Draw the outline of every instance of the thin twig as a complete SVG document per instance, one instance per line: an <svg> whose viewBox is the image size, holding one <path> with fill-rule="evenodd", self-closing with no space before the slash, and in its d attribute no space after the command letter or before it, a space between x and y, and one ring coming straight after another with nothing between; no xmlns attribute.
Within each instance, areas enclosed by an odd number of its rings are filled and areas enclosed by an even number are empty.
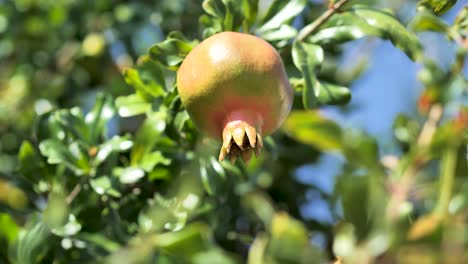
<svg viewBox="0 0 468 264"><path fill-rule="evenodd" d="M67 204L71 204L71 203L76 197L80 192L81 190L81 183L78 183L71 192L66 199Z"/></svg>
<svg viewBox="0 0 468 264"><path fill-rule="evenodd" d="M350 0L340 0L340 1L334 4L329 6L328 10L310 24L304 27L299 33L297 38L299 41L303 41L319 27L325 22L339 9L346 3Z"/></svg>
<svg viewBox="0 0 468 264"><path fill-rule="evenodd" d="M400 179L400 183L399 183L395 193L392 196L388 206L388 216L391 220L395 220L398 216L399 207L400 207L402 203L406 201L408 193L414 181L414 177L421 166L427 162L427 159L424 153L432 138L436 130L438 123L442 117L443 109L442 105L438 104L434 104L429 111L428 117L417 139L417 152L408 168L404 172Z"/></svg>

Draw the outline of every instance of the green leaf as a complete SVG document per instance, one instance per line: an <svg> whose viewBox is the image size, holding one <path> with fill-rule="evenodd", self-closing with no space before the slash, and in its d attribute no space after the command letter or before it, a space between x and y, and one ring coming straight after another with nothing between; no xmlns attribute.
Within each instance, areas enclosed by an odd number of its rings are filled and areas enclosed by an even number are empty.
<svg viewBox="0 0 468 264"><path fill-rule="evenodd" d="M322 48L317 45L297 41L294 42L292 51L293 61L295 65L302 73L304 77L302 89L303 95L303 103L305 108L310 109L314 108L320 105L330 104L328 105L347 103L351 97L349 90L345 87L328 83L321 83L317 78L315 73L324 59L324 53Z"/></svg>
<svg viewBox="0 0 468 264"><path fill-rule="evenodd" d="M354 8L352 12L366 21L369 25L378 29L381 31L381 37L388 39L397 47L403 51L413 60L417 60L421 58L422 54L422 47L419 41L415 35L407 30L397 19L391 15L385 12L378 10L367 8Z"/></svg>
<svg viewBox="0 0 468 264"><path fill-rule="evenodd" d="M203 23L213 25L219 22L222 26L222 31L237 31L241 24L243 20L243 14L242 10L241 10L243 6L239 4L239 1L233 0L204 0L202 5L205 12L212 16L204 19L216 20L220 21L218 22L211 21L211 22L206 21Z"/></svg>
<svg viewBox="0 0 468 264"><path fill-rule="evenodd" d="M261 233L262 234L257 235L257 236L251 245L249 251L247 264L268 263L265 259L266 249L269 241L267 236L266 235Z"/></svg>
<svg viewBox="0 0 468 264"><path fill-rule="evenodd" d="M16 251L16 259L18 264L24 264L39 263L41 258L43 257L43 253L50 244L46 242L50 235L47 227L44 223L40 222L36 222L31 228L24 233L21 233L17 244Z"/></svg>
<svg viewBox="0 0 468 264"><path fill-rule="evenodd" d="M180 64L181 64L185 57L192 49L195 45L197 44L193 42L189 42L174 38L170 38L160 43L156 44L150 48L149 52L151 59L152 59L158 62L172 70L177 70Z"/></svg>
<svg viewBox="0 0 468 264"><path fill-rule="evenodd" d="M448 29L448 25L443 21L436 16L433 15L428 12L418 12L413 18L409 25L409 26L412 30L417 32L422 31L431 31L445 33Z"/></svg>
<svg viewBox="0 0 468 264"><path fill-rule="evenodd" d="M141 161L150 153L155 144L161 137L162 132L166 129L166 123L169 115L163 107L160 111L150 114L144 122L136 134L133 147L130 155L131 165L138 167Z"/></svg>
<svg viewBox="0 0 468 264"><path fill-rule="evenodd" d="M222 1L220 0L204 0L202 4L202 6L205 12L212 16L216 17L221 18L225 16L225 7Z"/></svg>
<svg viewBox="0 0 468 264"><path fill-rule="evenodd" d="M144 177L145 173L142 169L134 167L126 167L120 171L119 176L120 182L124 184L132 184L137 182Z"/></svg>
<svg viewBox="0 0 468 264"><path fill-rule="evenodd" d="M287 25L281 25L279 28L266 31L261 33L259 36L265 40L271 42L285 40L294 39L297 35L297 31L294 27Z"/></svg>
<svg viewBox="0 0 468 264"><path fill-rule="evenodd" d="M182 111L178 113L177 113L174 119L174 125L177 131L180 132L182 131L186 123L186 122L190 120L190 116L188 115L187 111Z"/></svg>
<svg viewBox="0 0 468 264"><path fill-rule="evenodd" d="M381 31L367 23L366 21L355 14L351 12L336 13L320 27L316 33L307 38L307 41L320 45L333 44L339 44L361 38L367 36L381 36Z"/></svg>
<svg viewBox="0 0 468 264"><path fill-rule="evenodd" d="M58 228L64 226L68 222L69 216L69 208L68 204L66 200L67 196L63 191L59 190L55 190L49 193L48 199L48 203L43 213L43 220L46 225L51 229Z"/></svg>
<svg viewBox="0 0 468 264"><path fill-rule="evenodd" d="M90 179L90 184L93 189L96 193L100 195L104 195L106 194L117 198L121 197L121 193L113 187L113 183L110 178L109 176L101 176L101 177Z"/></svg>
<svg viewBox="0 0 468 264"><path fill-rule="evenodd" d="M308 0L290 0L284 7L277 11L273 17L266 22L257 30L257 35L267 31L280 28L284 24L286 24L293 19L302 12L307 4ZM278 4L273 3L272 6L275 5L275 6ZM278 2L280 1L275 1Z"/></svg>
<svg viewBox="0 0 468 264"><path fill-rule="evenodd" d="M250 27L254 24L257 17L258 10L259 0L242 0L242 4L243 16L245 19L245 20L249 27Z"/></svg>
<svg viewBox="0 0 468 264"><path fill-rule="evenodd" d="M118 250L121 246L116 242L115 242L103 235L99 234L84 233L80 233L77 237L77 238L88 242L99 247L104 249L108 252L114 252Z"/></svg>
<svg viewBox="0 0 468 264"><path fill-rule="evenodd" d="M142 114L145 113L151 109L151 103L147 102L140 94L137 93L126 96L120 96L116 99L115 103L118 110L119 115L123 117L129 117Z"/></svg>
<svg viewBox="0 0 468 264"><path fill-rule="evenodd" d="M466 37L468 34L468 6L465 6L458 14L455 19L453 26L452 25L453 29L461 35Z"/></svg>
<svg viewBox="0 0 468 264"><path fill-rule="evenodd" d="M86 152L77 142L73 142L68 146L61 142L55 139L48 139L50 140L45 140L40 143L39 147L41 154L47 157L47 162L50 164L63 164L72 170L78 175L82 175L86 173L89 169L88 160L86 156Z"/></svg>
<svg viewBox="0 0 468 264"><path fill-rule="evenodd" d="M131 85L143 98L149 101L150 97L162 97L166 95L165 88L165 81L163 72L161 68L157 63L153 61L147 56L144 56L140 58L136 69L127 68L123 72L124 78L127 84Z"/></svg>
<svg viewBox="0 0 468 264"><path fill-rule="evenodd" d="M205 190L209 195L214 195L215 187L213 181L208 172L207 166L205 162L201 159L200 160L200 171L199 171L202 183Z"/></svg>
<svg viewBox="0 0 468 264"><path fill-rule="evenodd" d="M447 12L452 6L456 4L457 0L421 0L418 4L418 6L427 6L431 8L436 14L442 14Z"/></svg>
<svg viewBox="0 0 468 264"><path fill-rule="evenodd" d="M320 46L311 44L298 42L297 41L293 43L292 55L294 64L303 74L305 83L303 91L303 103L306 108L312 108L318 105L316 93L314 90L314 86L317 82L315 72L319 65L323 62L324 58L324 54L323 50Z"/></svg>
<svg viewBox="0 0 468 264"><path fill-rule="evenodd" d="M83 113L81 109L75 106L74 108L55 111L54 116L57 121L63 128L65 133L73 138L81 140L87 143L91 143L90 132L88 126L85 121Z"/></svg>
<svg viewBox="0 0 468 264"><path fill-rule="evenodd" d="M94 160L94 164L92 164L96 167L100 164L104 162L109 156L110 155L115 152L121 152L129 150L133 145L133 143L130 139L130 136L126 135L128 136L115 136L111 138L111 139L100 145L97 148L98 151Z"/></svg>
<svg viewBox="0 0 468 264"><path fill-rule="evenodd" d="M209 249L211 250L202 251L194 255L191 260L191 263L196 264L236 264L240 263L240 261L227 254L227 253L219 249Z"/></svg>
<svg viewBox="0 0 468 264"><path fill-rule="evenodd" d="M0 240L2 239L6 239L9 244L13 243L18 237L19 232L19 228L18 226L12 217L8 214L4 213L0 213Z"/></svg>
<svg viewBox="0 0 468 264"><path fill-rule="evenodd" d="M172 255L176 256L184 260L189 261L198 253L203 252L212 247L211 235L211 230L207 226L200 224L196 223L185 227L185 228L180 231L176 232L169 232L161 234L155 235L152 240L156 247L164 250Z"/></svg>
<svg viewBox="0 0 468 264"><path fill-rule="evenodd" d="M33 182L35 182L39 179L48 175L47 170L44 163L36 149L32 145L29 141L24 141L21 146L18 154L19 164L19 169L20 173Z"/></svg>
<svg viewBox="0 0 468 264"><path fill-rule="evenodd" d="M288 135L302 143L312 146L322 151L339 150L343 148L342 139L342 132L340 127L334 122L323 117L316 111L293 111L286 120L283 126L283 129Z"/></svg>
<svg viewBox="0 0 468 264"><path fill-rule="evenodd" d="M139 164L140 167L147 172L151 172L154 168L156 166L160 164L167 166L171 164L171 159L169 159L163 156L162 152L158 151L154 151L144 156Z"/></svg>
<svg viewBox="0 0 468 264"><path fill-rule="evenodd" d="M271 228L271 238L268 247L268 254L270 254L280 263L301 263L305 264L310 262L311 259L316 260L317 263L321 263L321 257L318 250L312 247L309 242L308 232L304 224L285 213L281 212L274 215Z"/></svg>
<svg viewBox="0 0 468 264"><path fill-rule="evenodd" d="M102 137L105 137L105 127L108 121L113 117L115 113L114 104L113 98L101 93L96 96L96 102L90 112L87 113L85 117L85 122L88 126L90 136L89 140L91 145L97 144Z"/></svg>

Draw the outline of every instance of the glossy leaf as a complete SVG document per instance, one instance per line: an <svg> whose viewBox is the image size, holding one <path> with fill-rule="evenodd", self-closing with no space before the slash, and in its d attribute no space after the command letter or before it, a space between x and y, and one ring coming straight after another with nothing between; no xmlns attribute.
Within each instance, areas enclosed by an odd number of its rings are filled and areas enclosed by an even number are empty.
<svg viewBox="0 0 468 264"><path fill-rule="evenodd" d="M218 20L222 26L222 31L237 31L241 24L243 20L243 13L242 9L243 5L239 4L239 1L229 0L204 0L202 5L205 12L213 17L207 19ZM204 22L211 24L216 24L216 22Z"/></svg>
<svg viewBox="0 0 468 264"><path fill-rule="evenodd" d="M79 175L83 174L89 169L89 165L87 161L86 153L79 144L75 142L71 144L68 147L57 140L53 139L49 139L41 142L39 146L42 155L46 156L48 164L63 164L65 165Z"/></svg>
<svg viewBox="0 0 468 264"><path fill-rule="evenodd" d="M312 146L322 151L337 150L341 149L343 147L342 142L342 132L340 127L334 122L323 117L317 111L293 111L286 120L282 128L291 137L301 142Z"/></svg>
<svg viewBox="0 0 468 264"><path fill-rule="evenodd" d="M19 227L15 222L13 218L8 214L2 213L0 213L0 239L4 239L10 243L13 243L18 237L19 231Z"/></svg>
<svg viewBox="0 0 468 264"><path fill-rule="evenodd" d="M151 172L154 168L156 166L161 164L166 166L170 165L171 161L171 160L165 157L164 156L161 151L155 151L150 153L149 153L143 157L139 164L140 167L147 172Z"/></svg>
<svg viewBox="0 0 468 264"><path fill-rule="evenodd" d="M302 100L305 108L312 108L318 105L317 98L317 93L314 89L317 82L317 78L315 72L324 59L324 54L323 49L319 46L311 44L296 42L294 42L293 46L292 55L294 64L302 73L304 77L304 81L303 96Z"/></svg>
<svg viewBox="0 0 468 264"><path fill-rule="evenodd" d="M143 170L139 168L132 167L129 167L122 169L119 174L119 178L121 183L126 184L132 184L137 182L142 178L146 175L145 174Z"/></svg>
<svg viewBox="0 0 468 264"><path fill-rule="evenodd" d="M48 202L46 207L43 213L43 222L51 229L58 228L64 226L68 222L69 214L69 207L66 200L67 196L63 191L59 190L53 190L48 196Z"/></svg>
<svg viewBox="0 0 468 264"><path fill-rule="evenodd" d="M457 0L422 0L417 4L419 5L428 6L437 14L442 14L447 12L452 6L456 4Z"/></svg>
<svg viewBox="0 0 468 264"><path fill-rule="evenodd" d="M149 57L145 56L140 59L136 69L129 68L124 70L123 73L126 82L134 88L137 92L141 93L142 97L148 100L150 96L155 97L160 97L166 95L165 88L165 82L162 71L159 65L149 59Z"/></svg>
<svg viewBox="0 0 468 264"><path fill-rule="evenodd" d="M295 42L293 45L292 55L294 64L303 74L302 99L305 108L310 109L314 108L320 105L325 105L342 104L346 103L350 100L351 96L348 88L328 83L321 83L317 78L315 73L324 59L323 49L317 45L300 42Z"/></svg>
<svg viewBox="0 0 468 264"><path fill-rule="evenodd" d="M121 152L129 150L133 145L133 142L131 141L129 136L128 135L126 136L115 136L110 139L104 143L97 146L97 153L94 159L94 164L92 165L97 166L102 163L113 153L117 152Z"/></svg>
<svg viewBox="0 0 468 264"><path fill-rule="evenodd" d="M285 213L276 213L272 220L271 235L271 239L268 246L268 253L270 254L281 263L299 263L304 264L309 263L311 259L313 259L320 263L321 257L318 250L314 248L309 244L308 233L306 227L299 221L291 217Z"/></svg>
<svg viewBox="0 0 468 264"><path fill-rule="evenodd" d="M123 117L129 117L146 113L148 111L151 109L151 103L147 102L142 96L137 93L126 96L123 96L117 97L115 103L118 110L119 115Z"/></svg>
<svg viewBox="0 0 468 264"><path fill-rule="evenodd" d="M48 173L44 163L40 155L37 151L29 141L24 141L21 146L18 154L19 162L19 171L28 179L34 182L42 177L46 177Z"/></svg>
<svg viewBox="0 0 468 264"><path fill-rule="evenodd" d="M91 179L90 181L90 185L95 192L100 195L104 195L107 194L114 197L121 197L121 193L113 187L113 183L109 176L102 176L100 177Z"/></svg>
<svg viewBox="0 0 468 264"><path fill-rule="evenodd" d="M143 159L151 152L154 145L161 137L162 132L166 129L166 124L168 117L168 113L162 110L160 111L149 115L135 136L134 145L131 152L131 164L134 166L138 166Z"/></svg>
<svg viewBox="0 0 468 264"><path fill-rule="evenodd" d="M289 22L303 11L307 3L307 0L292 0L287 2L285 6L277 11L274 16L267 21L257 30L257 34L260 33L260 34L267 31L280 28L283 24L287 24ZM280 1L275 1L278 2Z"/></svg>
<svg viewBox="0 0 468 264"><path fill-rule="evenodd" d="M172 70L176 70L182 62L186 55L191 51L195 44L191 43L178 39L170 38L160 43L156 44L150 48L149 53L151 58Z"/></svg>
<svg viewBox="0 0 468 264"><path fill-rule="evenodd" d="M344 12L335 14L320 27L317 32L310 36L310 37L306 40L319 45L332 44L338 44L368 36L381 36L381 31L369 24L363 19L352 12Z"/></svg>
<svg viewBox="0 0 468 264"><path fill-rule="evenodd" d="M390 39L394 45L403 51L413 60L418 60L422 55L422 47L419 41L415 35L410 32L397 20L391 15L385 12L373 9L365 8L354 8L352 12L366 21L369 25L378 29L381 31L381 37Z"/></svg>
<svg viewBox="0 0 468 264"><path fill-rule="evenodd" d="M182 259L189 261L195 257L197 253L202 252L210 248L211 244L211 233L210 229L206 226L201 224L193 224L177 232L171 232L155 235L153 238L154 243L157 248L163 249L170 254L177 256Z"/></svg>
<svg viewBox="0 0 468 264"><path fill-rule="evenodd" d="M414 16L409 26L414 31L424 31L445 32L448 30L448 26L444 21L433 15L427 12L420 12Z"/></svg>
<svg viewBox="0 0 468 264"><path fill-rule="evenodd" d="M249 26L250 28L255 22L257 17L259 2L259 0L242 0L242 4L243 16L244 17L246 22Z"/></svg>
<svg viewBox="0 0 468 264"><path fill-rule="evenodd" d="M106 125L113 116L115 112L113 98L110 97L103 94L98 94L94 105L90 112L87 113L85 117L85 122L88 126L90 137L90 144L97 144L100 138L105 136L105 131Z"/></svg>
<svg viewBox="0 0 468 264"><path fill-rule="evenodd" d="M49 238L50 234L47 227L44 223L40 222L36 222L33 226L20 236L16 248L16 263L23 264L38 263L43 255L42 253L46 250L49 245L46 241Z"/></svg>
<svg viewBox="0 0 468 264"><path fill-rule="evenodd" d="M266 31L261 33L260 37L267 41L272 42L276 41L287 40L295 38L297 35L297 31L294 27L287 25L281 25L279 28Z"/></svg>

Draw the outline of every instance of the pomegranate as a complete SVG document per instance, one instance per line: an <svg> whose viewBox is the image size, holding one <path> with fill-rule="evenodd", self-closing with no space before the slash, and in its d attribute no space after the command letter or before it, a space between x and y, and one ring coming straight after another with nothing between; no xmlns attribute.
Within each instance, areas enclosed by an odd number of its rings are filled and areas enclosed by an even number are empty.
<svg viewBox="0 0 468 264"><path fill-rule="evenodd" d="M288 80L281 58L276 50L269 43L255 36L243 33L231 32L223 32L214 35L204 40L189 53L181 65L177 75L177 87L181 99L196 127L209 136L215 138L222 138L223 142L219 157L220 162L227 157L233 162L240 156L246 163L250 160L254 151L257 155L263 144L262 137L270 134L276 130L282 123L291 109L293 92Z"/></svg>

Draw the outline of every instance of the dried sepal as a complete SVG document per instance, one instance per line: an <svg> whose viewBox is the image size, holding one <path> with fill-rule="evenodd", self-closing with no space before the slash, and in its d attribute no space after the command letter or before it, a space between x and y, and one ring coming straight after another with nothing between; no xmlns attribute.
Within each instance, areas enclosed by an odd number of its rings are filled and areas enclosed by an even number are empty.
<svg viewBox="0 0 468 264"><path fill-rule="evenodd" d="M260 132L256 128L245 122L236 120L227 124L223 131L223 143L220 151L219 160L221 161L228 158L233 164L239 156L242 159L247 163L250 161L254 152L256 156L258 156L261 148L263 147L263 141L261 137Z"/></svg>

